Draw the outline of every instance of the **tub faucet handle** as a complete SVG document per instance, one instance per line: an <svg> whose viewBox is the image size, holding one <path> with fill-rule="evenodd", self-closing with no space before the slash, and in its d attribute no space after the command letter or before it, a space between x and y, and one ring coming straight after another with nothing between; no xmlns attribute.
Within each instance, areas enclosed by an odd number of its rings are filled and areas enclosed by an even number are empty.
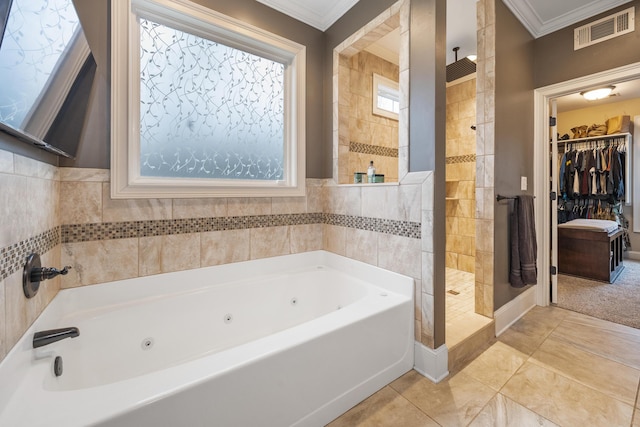
<svg viewBox="0 0 640 427"><path fill-rule="evenodd" d="M53 267L45 267L33 268L31 272L31 281L42 281L53 278L59 275L66 275L72 267L70 266L66 266L61 270L57 269Z"/></svg>
<svg viewBox="0 0 640 427"><path fill-rule="evenodd" d="M41 281L51 279L59 275L66 275L72 267L70 266L66 266L61 270L51 267L42 267L40 257L38 253L32 253L27 258L23 270L23 287L24 293L27 298L32 298L38 291Z"/></svg>

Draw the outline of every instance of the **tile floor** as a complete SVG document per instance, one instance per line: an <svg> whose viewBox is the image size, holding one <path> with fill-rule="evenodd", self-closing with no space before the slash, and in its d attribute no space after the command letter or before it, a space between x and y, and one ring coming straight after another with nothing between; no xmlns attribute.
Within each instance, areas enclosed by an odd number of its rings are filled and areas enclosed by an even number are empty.
<svg viewBox="0 0 640 427"><path fill-rule="evenodd" d="M376 393L331 423L329 427L352 426L557 426L625 426L640 427L640 405L637 400L638 388L640 381L640 330L597 319L555 307L535 307L505 332L483 353L465 367L437 385L412 370Z"/></svg>
<svg viewBox="0 0 640 427"><path fill-rule="evenodd" d="M445 273L446 289L446 305L445 312L446 332L445 341L448 347L450 348L459 343L492 321L490 319L475 312L475 274L458 270L447 268ZM448 291L458 292L458 294L453 294Z"/></svg>

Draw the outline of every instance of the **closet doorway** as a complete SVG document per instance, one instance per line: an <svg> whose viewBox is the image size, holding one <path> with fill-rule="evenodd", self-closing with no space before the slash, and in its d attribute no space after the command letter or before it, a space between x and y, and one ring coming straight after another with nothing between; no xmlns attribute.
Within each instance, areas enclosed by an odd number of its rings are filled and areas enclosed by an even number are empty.
<svg viewBox="0 0 640 427"><path fill-rule="evenodd" d="M558 137L562 138L567 133L572 140L573 133L566 129L580 125L566 122L575 119L568 111L566 100L582 91L595 87L620 84L639 79L638 63L535 90L535 138L536 144L534 164L536 173L535 179L536 209L536 225L539 237L538 254L539 272L549 272L548 280L542 280L537 291L537 304L544 305L558 302L558 278L565 281L568 276L552 274L553 267L558 267L558 206L562 207L565 202L559 192L559 160L566 148L567 143L561 140L560 145L556 143ZM640 207L640 184L637 189L630 186L631 179L626 186L628 191L626 198ZM590 206L588 201L577 209L583 208L584 216L587 216L585 209L597 209L598 204ZM631 206L623 206L625 215L631 220ZM628 168L632 173L634 158L629 158ZM558 117L555 127L549 117ZM553 192L557 194L557 198L549 197ZM585 145L594 146L597 142L591 142ZM635 158L638 158L640 150L636 150ZM636 140L634 149L639 145ZM559 102L559 111L555 111ZM580 311L574 307L566 307ZM633 228L628 231L633 234ZM601 142L602 147L607 143ZM610 290L614 288L610 287L605 289ZM627 252L624 258L628 258ZM566 218L561 218L561 222Z"/></svg>

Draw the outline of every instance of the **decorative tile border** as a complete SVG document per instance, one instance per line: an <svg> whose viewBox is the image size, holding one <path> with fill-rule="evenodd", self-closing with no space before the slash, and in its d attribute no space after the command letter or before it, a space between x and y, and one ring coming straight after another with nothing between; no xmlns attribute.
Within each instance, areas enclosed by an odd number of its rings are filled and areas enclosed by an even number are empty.
<svg viewBox="0 0 640 427"><path fill-rule="evenodd" d="M0 280L3 280L23 267L27 256L34 252L42 254L47 252L56 246L61 243L60 227L58 226L30 238L14 244L8 247L0 248Z"/></svg>
<svg viewBox="0 0 640 427"><path fill-rule="evenodd" d="M476 160L476 154L468 154L470 155L466 155L456 156L446 157L446 164L465 163L475 162Z"/></svg>
<svg viewBox="0 0 640 427"><path fill-rule="evenodd" d="M137 221L123 222L62 225L62 243L70 243L100 240L146 237L216 231L271 227L322 223L323 213L306 213L304 214L292 214L226 217L197 218L187 219Z"/></svg>
<svg viewBox="0 0 640 427"><path fill-rule="evenodd" d="M325 214L325 224L334 225L365 230L406 237L420 239L421 237L421 223L417 222L391 220L389 219L364 217L356 216L332 214Z"/></svg>
<svg viewBox="0 0 640 427"><path fill-rule="evenodd" d="M352 152L364 154L369 154L388 157L398 158L398 149L396 148L385 147L368 144L360 143L351 141L349 145L349 151Z"/></svg>
<svg viewBox="0 0 640 427"><path fill-rule="evenodd" d="M417 239L421 238L421 223L386 219L323 213L306 213L302 214L291 214L183 219L138 221L103 223L62 225L30 238L4 248L0 248L0 281L22 268L26 258L32 252L43 254L62 243L72 243L101 240L109 240L216 231L312 224L326 224L371 231Z"/></svg>
<svg viewBox="0 0 640 427"><path fill-rule="evenodd" d="M360 229L414 238L421 238L421 223L344 215L316 213L306 213L304 214L291 214L227 217L140 221L105 223L62 225L61 238L62 243L72 243L90 241L145 237L215 231L311 224L328 224Z"/></svg>

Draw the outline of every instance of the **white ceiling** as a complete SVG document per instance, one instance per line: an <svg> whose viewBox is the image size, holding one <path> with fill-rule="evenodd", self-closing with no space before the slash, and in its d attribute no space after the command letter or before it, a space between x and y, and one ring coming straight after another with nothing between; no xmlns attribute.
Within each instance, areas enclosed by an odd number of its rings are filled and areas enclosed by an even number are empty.
<svg viewBox="0 0 640 427"><path fill-rule="evenodd" d="M632 0L502 0L534 38L538 38L629 2ZM320 30L324 31L360 0L256 0ZM454 62L453 47L459 47L458 60L470 54L476 54L476 0L447 0L447 59L446 64ZM616 83L615 95L604 100L587 102L578 94L568 95L558 99L558 111L566 111L588 107L597 104L622 101L628 99L640 97L640 81ZM382 41L381 45L371 49L380 49L376 54L393 62L394 47L399 45L398 35L392 33Z"/></svg>
<svg viewBox="0 0 640 427"><path fill-rule="evenodd" d="M353 6L359 1L357 0L257 0L257 1L318 29L324 31L328 28Z"/></svg>
<svg viewBox="0 0 640 427"><path fill-rule="evenodd" d="M540 37L628 2L632 0L502 0L535 38ZM328 28L345 13L359 1L357 0L256 0L262 3L323 31ZM452 49L456 46L460 47L459 58L476 53L476 0L447 0L447 63L453 62L454 55Z"/></svg>
<svg viewBox="0 0 640 427"><path fill-rule="evenodd" d="M578 93L564 96L557 98L557 102L558 112L564 112L587 108L600 105L631 100L640 98L640 80L632 80L634 81L619 82L614 84L615 88L609 97L601 100L592 101L588 101Z"/></svg>

